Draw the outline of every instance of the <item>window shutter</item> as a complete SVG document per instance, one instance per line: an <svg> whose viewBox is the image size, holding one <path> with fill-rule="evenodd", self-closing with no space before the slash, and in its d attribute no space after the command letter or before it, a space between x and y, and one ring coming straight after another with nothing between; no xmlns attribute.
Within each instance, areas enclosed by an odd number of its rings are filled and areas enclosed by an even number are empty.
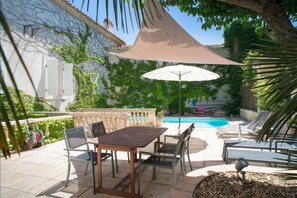
<svg viewBox="0 0 297 198"><path fill-rule="evenodd" d="M46 74L46 90L45 88L46 93L45 95L47 99L50 99L56 97L58 94L58 60L56 59L50 59L47 61Z"/></svg>
<svg viewBox="0 0 297 198"><path fill-rule="evenodd" d="M58 69L58 94L59 96L63 96L64 88L63 75L64 77L64 64L63 62L59 62Z"/></svg>
<svg viewBox="0 0 297 198"><path fill-rule="evenodd" d="M72 96L73 94L73 64L67 64L69 63L65 64L64 65L63 80L64 90L63 95L66 96Z"/></svg>

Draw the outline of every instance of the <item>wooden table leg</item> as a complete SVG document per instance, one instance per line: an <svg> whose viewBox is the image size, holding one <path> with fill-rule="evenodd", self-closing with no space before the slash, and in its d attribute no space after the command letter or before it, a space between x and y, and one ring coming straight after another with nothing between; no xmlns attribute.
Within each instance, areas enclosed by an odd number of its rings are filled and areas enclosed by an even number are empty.
<svg viewBox="0 0 297 198"><path fill-rule="evenodd" d="M134 151L134 163L138 161L137 154L137 149L134 149L133 153Z"/></svg>
<svg viewBox="0 0 297 198"><path fill-rule="evenodd" d="M102 190L102 173L101 158L101 149L98 145L97 152L97 159L98 175L98 190L96 191L100 191L101 188Z"/></svg>

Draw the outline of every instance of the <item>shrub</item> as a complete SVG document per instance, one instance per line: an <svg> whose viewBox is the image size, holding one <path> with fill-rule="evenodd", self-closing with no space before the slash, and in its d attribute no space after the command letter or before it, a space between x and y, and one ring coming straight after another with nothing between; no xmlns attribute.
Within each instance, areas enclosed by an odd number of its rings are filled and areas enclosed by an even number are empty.
<svg viewBox="0 0 297 198"><path fill-rule="evenodd" d="M46 102L32 96L20 90L20 94L24 104L28 117L31 118L46 117L46 115L44 114L36 114L35 111L52 111L56 110L56 109ZM17 113L18 119L25 119L25 116L23 112L19 103L19 101L14 89L9 87L9 91L11 94L12 101L15 107ZM9 105L8 101L5 95L0 93L0 97L4 104L6 110L7 109L11 109ZM14 120L14 118L11 112L12 111L7 111L10 120ZM3 121L2 119L1 117L1 121Z"/></svg>
<svg viewBox="0 0 297 198"><path fill-rule="evenodd" d="M69 128L73 128L74 126L74 122L73 118L60 118L62 119L57 119L45 121L38 122L37 124L34 123L30 124L34 131L38 129L42 131L44 135L43 144L47 144L55 142L59 140L63 139L63 130ZM15 134L21 150L24 148L24 142L21 142L17 128L15 128ZM26 138L28 135L28 133L26 124L21 124L22 130L22 135L23 133ZM10 141L9 142L9 146L11 150L12 151L16 150L14 149ZM50 132L48 137L44 136L46 135L45 133L47 129Z"/></svg>

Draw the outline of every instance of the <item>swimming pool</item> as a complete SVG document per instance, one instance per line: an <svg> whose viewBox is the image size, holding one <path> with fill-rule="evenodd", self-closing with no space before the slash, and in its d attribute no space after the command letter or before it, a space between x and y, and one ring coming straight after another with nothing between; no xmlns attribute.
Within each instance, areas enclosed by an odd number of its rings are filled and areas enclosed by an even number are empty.
<svg viewBox="0 0 297 198"><path fill-rule="evenodd" d="M228 125L228 121L224 118L219 118L201 117L181 117L181 123L195 123L195 128L215 128L220 127L226 125ZM179 122L179 118L177 117L163 117L163 123L169 122L170 123L177 123Z"/></svg>

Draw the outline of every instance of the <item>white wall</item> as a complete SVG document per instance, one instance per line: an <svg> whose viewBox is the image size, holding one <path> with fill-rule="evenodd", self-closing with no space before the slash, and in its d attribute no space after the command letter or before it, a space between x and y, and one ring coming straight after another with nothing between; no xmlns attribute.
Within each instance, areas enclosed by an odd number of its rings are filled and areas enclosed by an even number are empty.
<svg viewBox="0 0 297 198"><path fill-rule="evenodd" d="M52 53L51 48L55 45L62 45L69 44L69 40L53 31L49 26L61 31L67 31L69 28L74 35L85 31L85 24L49 0L7 0L1 2L0 6L10 26L15 41L27 67L31 76L39 98L43 98L62 111L64 111L66 106L69 102L73 101L75 92L73 83L72 64L67 64L56 55ZM35 96L34 88L30 85L29 80L25 73L25 71L3 30L1 28L0 33L1 44L4 49L9 61L13 75L17 82L19 89L25 91L31 95ZM108 39L90 27L92 35L88 45L90 52L98 55L102 57L105 56L104 47L113 46L118 46L115 42ZM101 65L92 63L85 69L89 71L100 70L102 76L105 70ZM10 80L7 77L7 83L11 84ZM32 30L34 35L32 36Z"/></svg>

